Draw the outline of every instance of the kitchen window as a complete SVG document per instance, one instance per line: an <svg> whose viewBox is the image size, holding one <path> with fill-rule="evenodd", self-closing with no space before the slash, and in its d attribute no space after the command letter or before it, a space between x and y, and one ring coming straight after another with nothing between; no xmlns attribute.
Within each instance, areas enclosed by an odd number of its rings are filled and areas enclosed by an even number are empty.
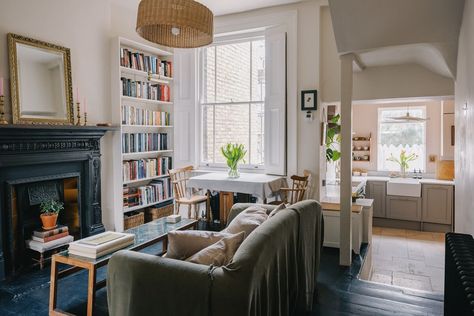
<svg viewBox="0 0 474 316"><path fill-rule="evenodd" d="M200 111L201 115L200 146L200 155L201 165L212 166L224 166L225 160L221 153L220 148L229 142L244 144L247 151L243 168L264 168L264 154L265 78L265 40L263 36L250 39L219 43L213 46L202 49L200 53L201 76L200 85Z"/></svg>
<svg viewBox="0 0 474 316"><path fill-rule="evenodd" d="M402 150L405 150L408 155L414 153L419 157L409 163L409 171L416 169L426 170L426 121L405 121L393 120L394 117L400 117L406 115L408 109L404 108L379 108L378 113L379 129L378 127L377 162L378 170L383 171L400 171L400 166L395 162L386 160L392 155L398 159ZM410 116L419 117L426 117L426 107L409 107Z"/></svg>

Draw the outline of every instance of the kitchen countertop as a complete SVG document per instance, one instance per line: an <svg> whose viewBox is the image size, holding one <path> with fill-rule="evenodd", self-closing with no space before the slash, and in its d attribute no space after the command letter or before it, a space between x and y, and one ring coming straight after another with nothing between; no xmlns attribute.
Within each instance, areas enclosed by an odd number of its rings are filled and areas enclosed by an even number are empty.
<svg viewBox="0 0 474 316"><path fill-rule="evenodd" d="M354 176L353 175L352 180L359 181L389 181L391 178L387 176L365 176L367 177L359 176ZM420 183L423 184L430 184L449 185L455 185L455 182L450 180L441 180L437 179L423 178L424 179L420 179Z"/></svg>
<svg viewBox="0 0 474 316"><path fill-rule="evenodd" d="M323 210L340 211L340 204L339 185L326 185L326 194L321 200L321 205ZM372 199L357 199L355 203L352 204L352 212L360 213L364 207L372 207L374 200Z"/></svg>

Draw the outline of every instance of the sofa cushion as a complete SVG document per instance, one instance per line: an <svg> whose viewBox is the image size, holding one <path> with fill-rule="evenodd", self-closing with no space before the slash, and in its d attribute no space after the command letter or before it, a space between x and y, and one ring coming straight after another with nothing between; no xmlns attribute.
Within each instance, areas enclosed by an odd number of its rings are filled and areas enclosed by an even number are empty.
<svg viewBox="0 0 474 316"><path fill-rule="evenodd" d="M193 255L204 248L217 242L223 238L232 235L224 232L201 231L193 230L183 230L185 231L176 230L168 233L168 248L166 256L168 258L183 260Z"/></svg>
<svg viewBox="0 0 474 316"><path fill-rule="evenodd" d="M276 208L270 212L269 217L270 218L276 215L276 214L282 210L287 208L288 207L284 204L286 203L281 203L281 204L276 207L278 208Z"/></svg>
<svg viewBox="0 0 474 316"><path fill-rule="evenodd" d="M268 217L266 210L264 208L257 206L251 206L236 216L222 232L226 233L235 234L241 232L245 232L245 237L248 237L252 231L263 223Z"/></svg>
<svg viewBox="0 0 474 316"><path fill-rule="evenodd" d="M245 238L245 234L242 230L242 232L228 236L223 238L217 242L201 250L186 260L190 262L199 264L208 265L218 266L218 267L227 265L232 259L235 253Z"/></svg>

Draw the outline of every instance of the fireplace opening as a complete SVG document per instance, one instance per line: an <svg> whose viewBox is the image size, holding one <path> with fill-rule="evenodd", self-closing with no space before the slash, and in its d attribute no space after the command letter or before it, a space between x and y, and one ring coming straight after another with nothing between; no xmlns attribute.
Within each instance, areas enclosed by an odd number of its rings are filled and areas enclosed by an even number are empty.
<svg viewBox="0 0 474 316"><path fill-rule="evenodd" d="M19 183L12 186L11 193L11 235L12 239L10 253L11 253L10 264L13 274L17 274L24 270L28 270L35 266L41 262L41 266L54 253L65 248L65 244L43 252L38 251L38 246L42 249L49 248L54 238L40 238L33 233L42 231L42 223L40 217L40 203L47 200L55 200L64 203L64 209L59 212L57 223L58 229L64 226L68 229L61 228L62 237L56 232L56 240L68 236L72 236L74 240L80 239L81 235L80 202L80 178L75 176L47 180ZM34 240L36 248L31 246L31 240ZM54 231L47 231L52 234Z"/></svg>

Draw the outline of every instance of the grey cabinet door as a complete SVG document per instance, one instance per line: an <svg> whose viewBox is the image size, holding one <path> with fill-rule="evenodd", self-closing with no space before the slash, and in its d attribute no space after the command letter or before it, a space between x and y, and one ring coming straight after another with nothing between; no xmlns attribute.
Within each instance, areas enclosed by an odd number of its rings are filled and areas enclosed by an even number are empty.
<svg viewBox="0 0 474 316"><path fill-rule="evenodd" d="M385 199L386 199L386 181L368 181L366 191L367 198L374 199L373 210L373 217L386 218L386 206L385 208L386 203Z"/></svg>
<svg viewBox="0 0 474 316"><path fill-rule="evenodd" d="M446 185L442 185L422 184L422 194L423 206L422 217L424 222L436 223L443 224L452 224L453 202L453 187Z"/></svg>
<svg viewBox="0 0 474 316"><path fill-rule="evenodd" d="M421 221L421 203L421 198L412 197L396 196L386 196L386 202L387 218L394 219L416 221Z"/></svg>

